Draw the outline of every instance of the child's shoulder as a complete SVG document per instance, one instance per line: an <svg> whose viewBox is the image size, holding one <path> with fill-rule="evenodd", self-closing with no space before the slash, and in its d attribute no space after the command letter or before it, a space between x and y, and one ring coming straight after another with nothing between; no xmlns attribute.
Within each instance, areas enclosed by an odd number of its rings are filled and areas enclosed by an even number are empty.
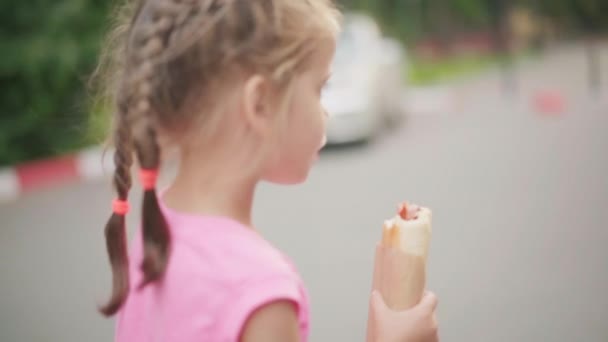
<svg viewBox="0 0 608 342"><path fill-rule="evenodd" d="M177 227L178 233L174 242L174 251L181 254L179 251L185 252L183 256L191 260L186 264L197 264L202 274L211 275L226 286L239 286L245 283L259 281L268 278L283 278L298 281L299 277L295 269L287 257L278 249L254 230L228 218L208 217L199 221L197 227Z"/></svg>
<svg viewBox="0 0 608 342"><path fill-rule="evenodd" d="M280 300L295 304L302 329L308 325L308 297L303 283L295 268L284 254L254 230L229 219L208 218L200 221L198 227L171 227L178 231L173 242L171 262L176 262L174 271L179 267L178 277L173 278L175 291L179 291L178 297L187 297L196 310L212 317L213 337L207 340L222 341L236 341L247 321L257 309Z"/></svg>

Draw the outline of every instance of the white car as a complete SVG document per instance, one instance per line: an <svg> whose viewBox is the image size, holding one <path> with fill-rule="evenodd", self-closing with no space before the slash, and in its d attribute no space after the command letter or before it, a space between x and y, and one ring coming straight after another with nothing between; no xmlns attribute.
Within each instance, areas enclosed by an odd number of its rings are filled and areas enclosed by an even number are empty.
<svg viewBox="0 0 608 342"><path fill-rule="evenodd" d="M329 115L327 134L328 144L338 144L368 140L376 135L382 128L399 120L403 113L402 107L404 87L404 72L405 54L401 44L394 40L383 37L375 21L367 16L356 14L345 15L343 30L339 38L331 78L322 96L322 101Z"/></svg>

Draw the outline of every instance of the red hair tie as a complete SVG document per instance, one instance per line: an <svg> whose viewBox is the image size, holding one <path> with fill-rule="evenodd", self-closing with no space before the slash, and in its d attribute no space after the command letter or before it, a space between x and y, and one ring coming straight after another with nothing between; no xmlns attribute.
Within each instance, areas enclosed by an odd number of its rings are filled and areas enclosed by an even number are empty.
<svg viewBox="0 0 608 342"><path fill-rule="evenodd" d="M158 177L158 170L154 169L141 169L140 172L140 181L144 190L151 190L155 188L157 179Z"/></svg>
<svg viewBox="0 0 608 342"><path fill-rule="evenodd" d="M130 208L130 207L129 203L125 200L117 199L115 199L112 204L112 208L114 213L118 215L125 216L128 212Z"/></svg>

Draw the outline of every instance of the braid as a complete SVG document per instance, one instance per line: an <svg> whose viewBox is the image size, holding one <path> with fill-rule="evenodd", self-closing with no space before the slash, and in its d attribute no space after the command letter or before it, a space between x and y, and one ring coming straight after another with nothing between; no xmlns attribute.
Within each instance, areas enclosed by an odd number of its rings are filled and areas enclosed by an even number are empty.
<svg viewBox="0 0 608 342"><path fill-rule="evenodd" d="M105 316L110 316L117 312L127 297L129 290L129 278L125 215L120 213L114 212L108 221L105 228L106 245L112 270L113 283L111 296L108 302L99 309ZM125 117L127 113L126 109L125 100L119 100L118 112L116 116L116 126L114 130L114 143L116 147L114 157L115 169L113 183L119 200L126 202L131 184L131 180L130 169L133 161L132 157L133 149L131 130Z"/></svg>
<svg viewBox="0 0 608 342"><path fill-rule="evenodd" d="M134 141L137 157L141 168L147 170L159 170L161 161L160 157L161 153L156 130L157 118L155 109L152 105L151 96L154 85L154 77L155 67L160 64L159 61L166 46L174 24L174 19L182 6L171 1L161 1L153 4L155 6L149 9L152 15L146 19L152 19L152 23L142 23L142 28L138 33L135 50L132 56L137 69L133 76L132 83L135 94L134 107L129 114L134 130ZM161 278L166 268L169 252L170 238L169 227L160 209L155 187L144 189L142 222L144 253L141 269L143 273L143 282L138 286L142 287Z"/></svg>

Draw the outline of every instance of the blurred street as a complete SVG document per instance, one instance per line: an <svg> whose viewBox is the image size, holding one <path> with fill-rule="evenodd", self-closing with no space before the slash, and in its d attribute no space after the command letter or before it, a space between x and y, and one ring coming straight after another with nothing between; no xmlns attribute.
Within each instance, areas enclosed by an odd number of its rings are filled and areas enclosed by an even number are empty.
<svg viewBox="0 0 608 342"><path fill-rule="evenodd" d="M444 86L458 100L454 108L429 115L408 115L401 125L367 144L327 148L306 184L291 188L263 185L258 192L255 220L261 232L293 258L308 285L312 302L312 342L363 341L371 281L373 252L384 219L393 215L398 202L407 199L432 208L434 215L428 288L438 294L441 341L535 342L542 341L608 342L608 298L605 294L608 283L608 88L596 99L588 93L584 50L579 45L568 45L546 56L523 61L517 68L518 93L502 96L500 82L499 70ZM108 216L112 194L109 181L75 184L26 195L14 202L0 205L0 342L27 341L99 342L112 340L112 322L98 315L94 306L108 295L110 281L103 236L103 225ZM558 115L537 114L531 106L531 95L542 89L558 90L565 98L565 110ZM603 80L608 87L608 48L602 46ZM138 214L129 216L131 231L137 226ZM132 203L139 204L140 190L134 189ZM288 202L288 210L276 209Z"/></svg>

